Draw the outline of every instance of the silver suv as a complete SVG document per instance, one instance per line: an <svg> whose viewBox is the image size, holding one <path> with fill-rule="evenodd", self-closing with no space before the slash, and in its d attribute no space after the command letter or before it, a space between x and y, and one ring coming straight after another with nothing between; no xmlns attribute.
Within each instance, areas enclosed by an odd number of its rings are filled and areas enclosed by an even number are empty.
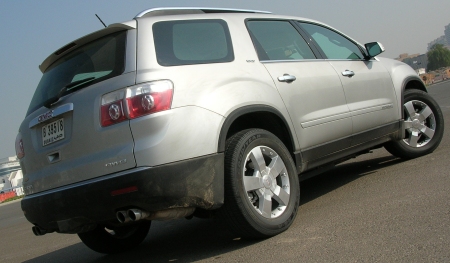
<svg viewBox="0 0 450 263"><path fill-rule="evenodd" d="M299 206L299 182L350 158L383 146L394 155L403 158L413 158L433 152L441 141L444 127L443 116L438 105L427 93L426 87L412 68L400 62L376 56L385 50L377 41L362 45L335 29L316 21L296 17L280 16L258 11L199 8L160 8L142 11L131 21L114 24L72 42L51 54L39 67L43 74L16 139L16 149L24 174L25 197L21 203L25 216L33 225L33 234L40 235L52 232L77 234L88 247L100 253L115 253L135 247L146 238L152 220L166 220L188 217L216 217L242 237L269 237L286 230L293 222Z"/></svg>

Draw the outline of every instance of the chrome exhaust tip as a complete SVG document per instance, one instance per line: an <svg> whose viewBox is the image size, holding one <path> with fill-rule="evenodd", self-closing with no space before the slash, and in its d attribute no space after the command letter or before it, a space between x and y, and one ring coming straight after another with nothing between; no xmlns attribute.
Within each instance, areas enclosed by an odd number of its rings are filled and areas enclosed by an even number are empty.
<svg viewBox="0 0 450 263"><path fill-rule="evenodd" d="M36 235L34 236L42 236L46 234L48 232L44 229L40 228L37 226L33 226L32 228L32 232Z"/></svg>
<svg viewBox="0 0 450 263"><path fill-rule="evenodd" d="M132 221L136 221L144 219L150 216L150 213L143 211L139 209L129 209L127 212L128 216Z"/></svg>
<svg viewBox="0 0 450 263"><path fill-rule="evenodd" d="M128 215L127 211L119 211L116 213L116 217L120 223L126 223L131 221L131 219Z"/></svg>

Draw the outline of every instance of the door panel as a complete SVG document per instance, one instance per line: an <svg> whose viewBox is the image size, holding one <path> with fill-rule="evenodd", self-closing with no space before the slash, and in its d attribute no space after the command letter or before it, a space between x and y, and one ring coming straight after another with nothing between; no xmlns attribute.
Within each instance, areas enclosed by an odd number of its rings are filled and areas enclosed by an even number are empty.
<svg viewBox="0 0 450 263"><path fill-rule="evenodd" d="M374 59L366 61L363 52L363 48L350 39L339 33L329 28L320 25L300 22L299 24L314 40L316 45L320 48L336 71L342 83L347 103L352 116L353 124L353 134L357 134L377 128L396 121L397 102L392 81L388 72L380 62Z"/></svg>
<svg viewBox="0 0 450 263"><path fill-rule="evenodd" d="M247 25L259 58L270 74L286 106L295 129L300 146L302 151L333 141L352 136L352 125L351 114L347 105L341 82L334 68L326 60L317 60L315 54L299 32L289 21L259 20L249 20ZM320 151L316 157L329 154L337 149L327 148L323 151ZM341 147L350 147L350 140L341 140Z"/></svg>
<svg viewBox="0 0 450 263"><path fill-rule="evenodd" d="M339 74L344 90L348 106L352 114L353 122L353 132L358 133L373 129L377 127L391 123L396 121L397 104L393 85L389 74L385 68L375 59L370 61L330 61L330 63L336 70ZM353 72L354 76L345 76L341 73L347 70Z"/></svg>
<svg viewBox="0 0 450 263"><path fill-rule="evenodd" d="M350 136L352 132L352 122L350 113L339 78L334 70L327 61L311 61L287 62L266 63L264 64L271 75L288 110L296 131L302 150L319 145L345 137ZM277 78L285 74L296 76L296 80L291 83L281 82Z"/></svg>

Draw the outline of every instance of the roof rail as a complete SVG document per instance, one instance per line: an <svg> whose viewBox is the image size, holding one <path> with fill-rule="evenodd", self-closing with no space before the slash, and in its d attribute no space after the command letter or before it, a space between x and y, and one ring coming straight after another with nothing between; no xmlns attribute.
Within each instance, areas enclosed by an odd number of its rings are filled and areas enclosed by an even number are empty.
<svg viewBox="0 0 450 263"><path fill-rule="evenodd" d="M218 8L196 7L165 7L161 8L154 8L145 10L141 12L134 17L136 20L136 18L152 16L170 15L189 14L212 13L256 13L269 14L272 12L253 10L238 9Z"/></svg>

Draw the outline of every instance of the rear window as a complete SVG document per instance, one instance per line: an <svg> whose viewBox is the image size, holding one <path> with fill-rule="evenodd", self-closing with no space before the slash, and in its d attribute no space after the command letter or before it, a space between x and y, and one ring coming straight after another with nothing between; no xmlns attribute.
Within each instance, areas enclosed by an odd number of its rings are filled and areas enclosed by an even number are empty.
<svg viewBox="0 0 450 263"><path fill-rule="evenodd" d="M98 39L92 42L82 46L65 55L53 63L44 73L38 85L31 102L27 115L53 99L62 91L66 94L86 86L120 75L124 71L126 31L121 31Z"/></svg>
<svg viewBox="0 0 450 263"><path fill-rule="evenodd" d="M153 25L153 31L157 60L160 65L165 66L172 66L194 64L215 63L230 62L234 60L234 56L229 31L226 23L222 20L182 20L180 21L170 21L158 22Z"/></svg>

